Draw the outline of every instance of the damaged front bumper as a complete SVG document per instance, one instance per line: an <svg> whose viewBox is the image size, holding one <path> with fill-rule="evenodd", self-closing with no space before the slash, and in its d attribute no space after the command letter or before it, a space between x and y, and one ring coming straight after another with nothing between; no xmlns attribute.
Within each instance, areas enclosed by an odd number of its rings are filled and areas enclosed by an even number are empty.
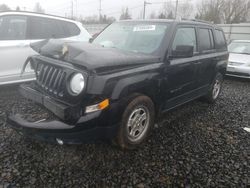
<svg viewBox="0 0 250 188"><path fill-rule="evenodd" d="M115 103L108 108L103 111L99 111L83 115L75 122L71 123L61 120L65 116L67 112L71 112L72 109L65 105L59 103L45 96L37 91L25 86L21 86L21 94L35 102L40 104L50 110L47 112L53 112L53 115L57 115L54 118L29 120L31 119L25 117L18 112L13 113L8 115L7 121L8 125L19 133L38 140L53 142L61 144L63 143L68 144L88 143L95 140L104 139L109 139L113 138L116 134L118 127L118 123L115 123L115 121L110 121L113 112L117 111Z"/></svg>

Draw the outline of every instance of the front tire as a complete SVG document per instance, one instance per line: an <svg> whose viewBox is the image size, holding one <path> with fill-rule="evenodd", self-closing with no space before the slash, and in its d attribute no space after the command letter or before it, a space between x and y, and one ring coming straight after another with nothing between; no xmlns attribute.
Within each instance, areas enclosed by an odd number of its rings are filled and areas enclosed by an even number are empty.
<svg viewBox="0 0 250 188"><path fill-rule="evenodd" d="M206 96L205 97L206 101L210 103L214 103L218 98L221 92L222 87L223 77L221 73L217 73L213 82L210 89L209 90Z"/></svg>
<svg viewBox="0 0 250 188"><path fill-rule="evenodd" d="M139 146L144 142L151 131L152 128L154 124L155 112L154 105L152 101L149 97L145 96L139 96L135 98L134 98L127 106L123 114L121 123L117 136L117 143L121 148L126 149L133 149Z"/></svg>

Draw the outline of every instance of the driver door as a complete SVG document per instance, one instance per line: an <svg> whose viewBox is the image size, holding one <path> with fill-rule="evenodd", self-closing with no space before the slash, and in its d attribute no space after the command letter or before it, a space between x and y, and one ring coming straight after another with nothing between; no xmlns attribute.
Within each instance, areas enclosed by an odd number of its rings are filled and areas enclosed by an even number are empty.
<svg viewBox="0 0 250 188"><path fill-rule="evenodd" d="M189 100L193 97L192 92L196 89L197 85L197 69L196 64L199 59L198 54L197 43L196 28L189 26L178 26L172 44L169 50L168 60L166 70L166 77L168 84L165 96L166 96L166 102L165 109L168 110ZM193 57L176 57L172 55L177 48L183 46L193 46Z"/></svg>

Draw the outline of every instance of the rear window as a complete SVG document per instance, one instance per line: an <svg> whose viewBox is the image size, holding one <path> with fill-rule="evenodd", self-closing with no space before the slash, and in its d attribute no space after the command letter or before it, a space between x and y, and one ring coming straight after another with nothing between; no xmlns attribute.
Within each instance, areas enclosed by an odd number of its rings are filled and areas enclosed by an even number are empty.
<svg viewBox="0 0 250 188"><path fill-rule="evenodd" d="M226 49L226 45L227 46L223 31L219 30L215 30L216 45L218 49Z"/></svg>
<svg viewBox="0 0 250 188"><path fill-rule="evenodd" d="M60 38L67 38L73 36L78 35L80 32L79 28L74 24L69 22L57 20L55 19L44 18L36 17L32 17L30 23L30 27L28 39L41 39Z"/></svg>
<svg viewBox="0 0 250 188"><path fill-rule="evenodd" d="M201 51L205 51L213 49L214 47L213 37L211 29L199 29L199 37L200 49Z"/></svg>

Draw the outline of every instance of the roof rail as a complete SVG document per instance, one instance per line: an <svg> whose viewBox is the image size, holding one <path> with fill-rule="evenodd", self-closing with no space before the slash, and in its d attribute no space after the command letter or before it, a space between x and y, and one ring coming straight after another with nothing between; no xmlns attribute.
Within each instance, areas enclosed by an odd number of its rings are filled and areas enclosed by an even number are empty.
<svg viewBox="0 0 250 188"><path fill-rule="evenodd" d="M191 19L181 18L181 20L186 21L192 21L197 22L211 24L215 24L213 22L205 21L206 20L195 19Z"/></svg>
<svg viewBox="0 0 250 188"><path fill-rule="evenodd" d="M0 11L0 13L6 13L10 12L11 14L11 12L15 13L13 12L18 13L30 13L40 15L52 16L53 17L61 18L70 20L74 21L76 21L70 18L68 18L61 16L53 15L51 14L41 13L29 11L24 11L20 10L20 11L13 10L9 10L7 11Z"/></svg>

